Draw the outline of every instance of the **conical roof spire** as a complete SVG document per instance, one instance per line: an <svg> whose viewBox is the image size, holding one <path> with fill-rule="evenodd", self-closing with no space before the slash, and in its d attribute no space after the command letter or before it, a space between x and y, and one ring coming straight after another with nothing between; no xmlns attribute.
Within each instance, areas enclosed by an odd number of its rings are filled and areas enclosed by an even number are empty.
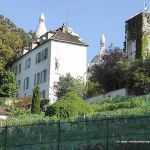
<svg viewBox="0 0 150 150"><path fill-rule="evenodd" d="M100 53L99 51L100 57L105 54L105 45L106 41L104 33L103 32L101 37L100 44Z"/></svg>
<svg viewBox="0 0 150 150"><path fill-rule="evenodd" d="M41 37L41 36L47 32L47 31L45 23L45 17L43 12L42 12L40 17L39 20L39 24L36 30L36 33L35 34L37 38Z"/></svg>
<svg viewBox="0 0 150 150"><path fill-rule="evenodd" d="M144 11L148 11L147 5L148 4L144 3Z"/></svg>
<svg viewBox="0 0 150 150"><path fill-rule="evenodd" d="M104 46L106 41L104 33L102 33L101 40L100 39L101 44L104 44Z"/></svg>
<svg viewBox="0 0 150 150"><path fill-rule="evenodd" d="M43 11L39 19L41 21L45 21L45 17Z"/></svg>

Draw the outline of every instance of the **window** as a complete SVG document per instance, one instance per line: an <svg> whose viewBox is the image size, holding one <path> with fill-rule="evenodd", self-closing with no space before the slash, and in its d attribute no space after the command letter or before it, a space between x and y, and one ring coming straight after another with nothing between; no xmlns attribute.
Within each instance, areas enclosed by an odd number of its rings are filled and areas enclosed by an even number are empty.
<svg viewBox="0 0 150 150"><path fill-rule="evenodd" d="M41 52L40 52L36 54L36 64L41 62Z"/></svg>
<svg viewBox="0 0 150 150"><path fill-rule="evenodd" d="M30 68L31 58L29 58L26 60L25 69L26 69Z"/></svg>
<svg viewBox="0 0 150 150"><path fill-rule="evenodd" d="M21 81L19 79L17 83L18 87L19 89L20 87Z"/></svg>
<svg viewBox="0 0 150 150"><path fill-rule="evenodd" d="M48 48L47 48L43 50L42 53L42 61L46 59L47 59L48 55Z"/></svg>
<svg viewBox="0 0 150 150"><path fill-rule="evenodd" d="M27 77L26 80L26 89L30 88L29 87L29 77Z"/></svg>
<svg viewBox="0 0 150 150"><path fill-rule="evenodd" d="M47 74L47 69L44 70L34 75L34 85L40 84L46 82Z"/></svg>
<svg viewBox="0 0 150 150"><path fill-rule="evenodd" d="M21 71L21 64L19 64L19 74Z"/></svg>
<svg viewBox="0 0 150 150"><path fill-rule="evenodd" d="M37 73L37 80L36 84L40 84L40 73Z"/></svg>
<svg viewBox="0 0 150 150"><path fill-rule="evenodd" d="M46 82L47 74L47 70L43 70L43 78L42 82Z"/></svg>
<svg viewBox="0 0 150 150"><path fill-rule="evenodd" d="M46 90L42 90L41 95L42 98L46 98Z"/></svg>
<svg viewBox="0 0 150 150"><path fill-rule="evenodd" d="M17 75L17 71L18 69L16 65L13 69L14 76L15 75Z"/></svg>
<svg viewBox="0 0 150 150"><path fill-rule="evenodd" d="M48 54L48 48L47 48L42 51L36 54L36 64L40 63L40 62L45 60L46 58L47 60Z"/></svg>
<svg viewBox="0 0 150 150"><path fill-rule="evenodd" d="M24 79L24 90L29 89L29 77L28 77Z"/></svg>
<svg viewBox="0 0 150 150"><path fill-rule="evenodd" d="M36 77L37 77L35 73L34 78L34 85L36 85Z"/></svg>

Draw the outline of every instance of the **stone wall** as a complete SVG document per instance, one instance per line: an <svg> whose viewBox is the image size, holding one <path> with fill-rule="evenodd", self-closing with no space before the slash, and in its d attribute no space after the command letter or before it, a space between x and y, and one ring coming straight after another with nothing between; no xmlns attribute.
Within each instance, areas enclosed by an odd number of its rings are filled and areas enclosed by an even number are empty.
<svg viewBox="0 0 150 150"><path fill-rule="evenodd" d="M105 94L96 96L91 98L86 99L87 103L91 104L92 103L96 101L103 101L105 98L110 97L123 96L128 96L128 94L127 89L118 89L120 90L116 90Z"/></svg>

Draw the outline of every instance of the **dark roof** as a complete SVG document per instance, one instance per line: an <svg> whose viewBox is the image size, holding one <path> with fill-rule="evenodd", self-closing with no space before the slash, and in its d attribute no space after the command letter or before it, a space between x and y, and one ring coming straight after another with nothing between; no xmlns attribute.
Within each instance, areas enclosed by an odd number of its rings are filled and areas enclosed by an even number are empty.
<svg viewBox="0 0 150 150"><path fill-rule="evenodd" d="M63 41L61 42L72 43L74 44L87 46L89 45L85 43L80 40L78 36L72 34L66 31L67 32L63 32L63 26L59 28L58 29L53 31L51 30L48 31L48 32L41 36L42 37L49 33L55 34L54 35L45 41L41 43L41 44L37 42L37 46L33 49L29 50L28 52L16 59L13 63L14 63L19 60L23 57L29 53L34 50L36 50L36 48L42 45L50 40Z"/></svg>
<svg viewBox="0 0 150 150"><path fill-rule="evenodd" d="M150 12L148 11L141 11L139 12L133 16L129 18L129 19L125 21L126 23L132 20L134 19L132 18L136 18L143 15L144 14L150 15Z"/></svg>
<svg viewBox="0 0 150 150"><path fill-rule="evenodd" d="M66 31L67 32L64 32L60 29L62 28L58 29L56 33L51 37L51 39L60 41L64 41L73 43L83 45L89 46L88 45L80 40L79 37L72 34Z"/></svg>

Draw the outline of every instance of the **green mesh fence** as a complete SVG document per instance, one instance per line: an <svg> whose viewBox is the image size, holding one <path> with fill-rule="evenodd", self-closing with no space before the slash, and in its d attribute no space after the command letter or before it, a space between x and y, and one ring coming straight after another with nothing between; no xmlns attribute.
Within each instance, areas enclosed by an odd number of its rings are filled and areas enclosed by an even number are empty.
<svg viewBox="0 0 150 150"><path fill-rule="evenodd" d="M150 117L133 117L127 118L110 118L95 120L90 120L74 122L62 122L42 124L32 125L17 126L11 127L13 126L8 126L0 128L0 150L136 150L140 149L149 150L150 148Z"/></svg>

